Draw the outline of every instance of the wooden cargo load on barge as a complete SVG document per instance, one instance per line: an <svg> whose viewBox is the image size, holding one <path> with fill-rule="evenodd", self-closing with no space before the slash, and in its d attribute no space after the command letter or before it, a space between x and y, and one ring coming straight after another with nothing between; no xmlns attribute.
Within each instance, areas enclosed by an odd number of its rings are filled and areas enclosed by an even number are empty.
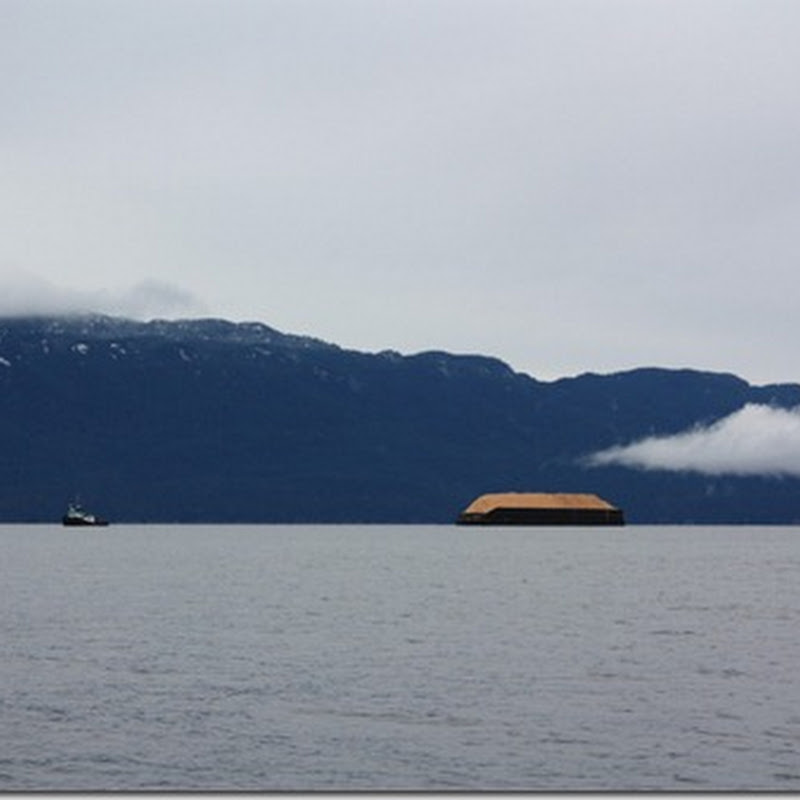
<svg viewBox="0 0 800 800"><path fill-rule="evenodd" d="M498 525L624 525L623 511L594 494L546 493L510 493L483 494L472 502L457 518L457 524Z"/></svg>

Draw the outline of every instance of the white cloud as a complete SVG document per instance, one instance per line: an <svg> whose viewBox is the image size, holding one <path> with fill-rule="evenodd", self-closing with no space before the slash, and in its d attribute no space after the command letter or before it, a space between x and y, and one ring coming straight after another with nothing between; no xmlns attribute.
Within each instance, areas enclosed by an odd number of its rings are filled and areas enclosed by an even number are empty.
<svg viewBox="0 0 800 800"><path fill-rule="evenodd" d="M763 405L749 404L732 414L706 427L698 427L672 436L647 438L624 446L616 446L589 456L585 462L593 466L617 465L648 470L692 471L709 474L760 475L787 475L800 477L800 407L788 410Z"/></svg>
<svg viewBox="0 0 800 800"><path fill-rule="evenodd" d="M46 314L81 313L105 313L143 319L159 316L171 317L196 314L204 309L203 304L189 292L170 283L157 280L146 280L124 289L90 289L67 287L55 284L33 273L20 272L0 279L0 315L12 316Z"/></svg>
<svg viewBox="0 0 800 800"><path fill-rule="evenodd" d="M122 292L108 296L107 301L104 305L110 313L139 318L151 318L155 316L173 317L201 313L205 307L192 293L172 284L156 280L145 280Z"/></svg>

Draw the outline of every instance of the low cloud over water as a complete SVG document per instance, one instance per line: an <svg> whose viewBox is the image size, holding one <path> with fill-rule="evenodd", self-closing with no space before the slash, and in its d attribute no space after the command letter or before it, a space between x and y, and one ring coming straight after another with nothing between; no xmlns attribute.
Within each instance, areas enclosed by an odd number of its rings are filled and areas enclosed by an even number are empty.
<svg viewBox="0 0 800 800"><path fill-rule="evenodd" d="M699 426L673 436L649 437L627 445L616 446L593 454L585 460L590 466L604 466L615 465L648 470L690 471L708 474L765 475L800 477L800 406L789 410L748 403L738 411L707 426Z"/></svg>

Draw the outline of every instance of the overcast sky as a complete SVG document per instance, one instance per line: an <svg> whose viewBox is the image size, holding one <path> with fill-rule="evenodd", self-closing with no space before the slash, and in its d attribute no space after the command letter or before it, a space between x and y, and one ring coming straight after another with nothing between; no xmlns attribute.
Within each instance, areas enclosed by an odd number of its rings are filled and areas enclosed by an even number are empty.
<svg viewBox="0 0 800 800"><path fill-rule="evenodd" d="M648 365L733 371L754 383L800 380L798 290L800 283L800 2L790 0L0 0L0 312L82 308L138 316L213 316L253 321L366 351L439 349L496 356L540 379Z"/></svg>

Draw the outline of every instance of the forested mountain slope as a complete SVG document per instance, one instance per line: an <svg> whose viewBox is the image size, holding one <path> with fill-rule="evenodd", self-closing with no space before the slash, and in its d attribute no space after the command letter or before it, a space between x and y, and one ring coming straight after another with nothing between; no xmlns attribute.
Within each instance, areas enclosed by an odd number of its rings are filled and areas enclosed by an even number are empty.
<svg viewBox="0 0 800 800"><path fill-rule="evenodd" d="M719 419L751 401L788 408L800 404L800 385L752 386L735 376L687 370L641 369L609 375L586 375L545 383L515 372L497 359L430 352L405 357L393 352L370 354L348 350L311 338L287 335L260 324L211 320L138 322L102 316L0 319L0 521L54 521L75 494L112 521L239 522L450 522L473 497L487 491L594 491L624 509L629 522L791 522L800 519L800 479L765 477L722 477L584 465L585 454L654 434L674 433Z"/></svg>

